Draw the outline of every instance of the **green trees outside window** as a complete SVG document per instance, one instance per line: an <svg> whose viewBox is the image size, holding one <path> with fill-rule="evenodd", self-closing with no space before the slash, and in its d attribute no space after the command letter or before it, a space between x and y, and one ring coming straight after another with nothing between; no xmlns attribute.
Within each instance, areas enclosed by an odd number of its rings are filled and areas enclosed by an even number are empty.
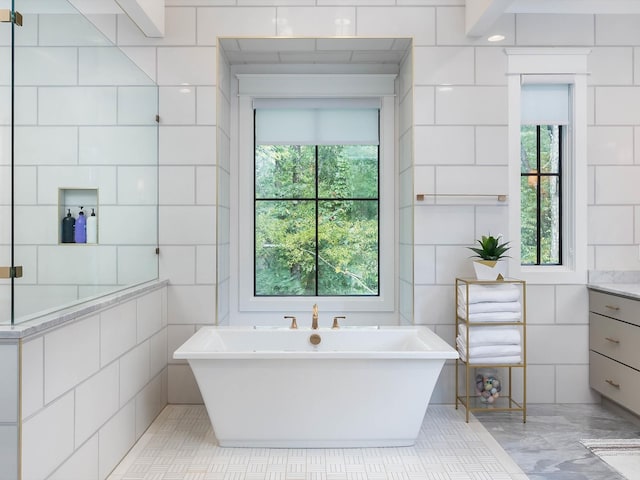
<svg viewBox="0 0 640 480"><path fill-rule="evenodd" d="M562 143L563 127L558 125L522 125L521 130L521 264L526 265L562 265Z"/></svg>
<svg viewBox="0 0 640 480"><path fill-rule="evenodd" d="M379 295L379 149L377 145L258 145L255 150L254 241L255 296L340 296Z"/></svg>

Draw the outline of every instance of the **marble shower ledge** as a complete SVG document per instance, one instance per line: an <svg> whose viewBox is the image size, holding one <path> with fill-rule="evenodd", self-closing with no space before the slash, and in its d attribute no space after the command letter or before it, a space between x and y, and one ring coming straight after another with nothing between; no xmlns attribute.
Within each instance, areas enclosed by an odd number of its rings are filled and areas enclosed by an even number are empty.
<svg viewBox="0 0 640 480"><path fill-rule="evenodd" d="M5 339L15 339L24 338L73 321L77 319L98 311L111 307L135 297L163 288L168 285L168 280L156 280L131 287L78 304L78 305L48 313L27 321L12 326L8 325L0 325L0 340Z"/></svg>

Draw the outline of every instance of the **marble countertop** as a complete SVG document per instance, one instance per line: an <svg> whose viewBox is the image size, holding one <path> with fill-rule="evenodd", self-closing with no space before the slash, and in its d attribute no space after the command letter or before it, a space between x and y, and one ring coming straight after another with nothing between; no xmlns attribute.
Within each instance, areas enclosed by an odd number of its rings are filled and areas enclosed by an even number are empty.
<svg viewBox="0 0 640 480"><path fill-rule="evenodd" d="M589 289L605 293L608 293L622 296L637 300L640 300L640 284L636 283L591 283L587 285Z"/></svg>

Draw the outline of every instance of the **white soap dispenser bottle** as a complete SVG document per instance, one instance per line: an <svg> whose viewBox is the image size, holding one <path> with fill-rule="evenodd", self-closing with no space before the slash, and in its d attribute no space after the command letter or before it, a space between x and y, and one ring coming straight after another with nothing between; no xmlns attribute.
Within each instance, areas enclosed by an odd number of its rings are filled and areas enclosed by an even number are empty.
<svg viewBox="0 0 640 480"><path fill-rule="evenodd" d="M86 222L86 242L89 244L97 244L97 218L94 210L92 207L92 212L90 216L87 217Z"/></svg>

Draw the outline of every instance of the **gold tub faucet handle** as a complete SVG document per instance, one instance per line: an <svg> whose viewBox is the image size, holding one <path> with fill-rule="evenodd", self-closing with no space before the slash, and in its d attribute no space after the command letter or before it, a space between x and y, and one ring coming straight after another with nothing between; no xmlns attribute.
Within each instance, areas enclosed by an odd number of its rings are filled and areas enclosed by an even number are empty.
<svg viewBox="0 0 640 480"><path fill-rule="evenodd" d="M338 329L339 327L338 319L345 320L346 318L346 316L336 316L333 318L333 322L332 329Z"/></svg>
<svg viewBox="0 0 640 480"><path fill-rule="evenodd" d="M297 325L296 317L294 316L284 316L285 319L291 319L291 322L290 329L296 329L298 328Z"/></svg>

